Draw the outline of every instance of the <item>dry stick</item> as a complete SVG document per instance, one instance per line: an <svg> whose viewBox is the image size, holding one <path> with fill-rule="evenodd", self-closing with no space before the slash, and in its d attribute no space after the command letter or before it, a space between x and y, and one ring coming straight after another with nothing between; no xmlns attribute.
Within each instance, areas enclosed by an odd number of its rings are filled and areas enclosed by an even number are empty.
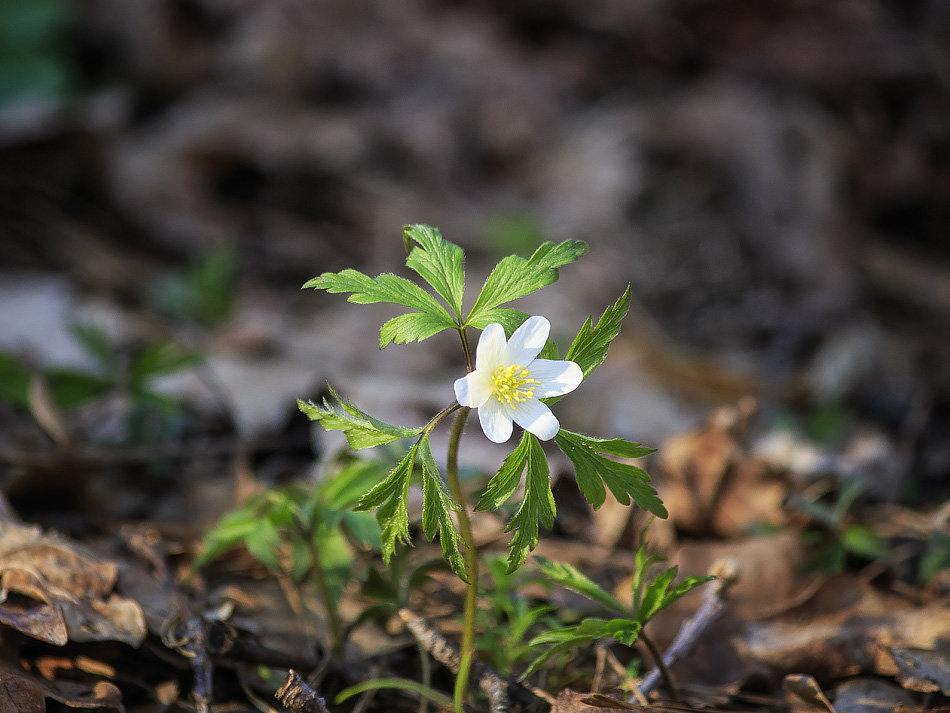
<svg viewBox="0 0 950 713"><path fill-rule="evenodd" d="M709 626L718 619L724 610L728 588L737 581L739 574L739 565L735 559L729 558L715 563L710 572L717 577L704 591L703 602L695 614L682 625L677 635L662 659L667 669L689 652ZM645 696L655 689L662 676L662 670L656 666L643 679L639 687L640 692ZM635 697L631 697L630 702L635 702Z"/></svg>
<svg viewBox="0 0 950 713"><path fill-rule="evenodd" d="M448 668L453 674L457 674L461 663L461 656L458 647L450 642L428 621L407 608L400 608L399 615L406 627L418 642L434 659ZM471 671L480 690L488 697L492 713L504 713L511 708L508 695L509 683L500 675L482 662L474 659Z"/></svg>
<svg viewBox="0 0 950 713"><path fill-rule="evenodd" d="M164 645L169 648L174 649L190 660L194 678L193 694L197 713L209 713L213 694L212 682L213 678L213 663L210 656L205 623L201 617L193 612L186 597L172 576L163 557L157 552L154 544L149 541L146 536L134 534L125 538L126 542L131 550L150 563L155 571L155 578L161 583L175 612L170 618L165 621L161 637ZM185 633L175 637L174 630L176 624L183 624Z"/></svg>
<svg viewBox="0 0 950 713"><path fill-rule="evenodd" d="M283 705L295 713L329 713L325 703L325 699L319 696L317 692L306 683L295 670L290 669L286 680L274 694L276 699Z"/></svg>

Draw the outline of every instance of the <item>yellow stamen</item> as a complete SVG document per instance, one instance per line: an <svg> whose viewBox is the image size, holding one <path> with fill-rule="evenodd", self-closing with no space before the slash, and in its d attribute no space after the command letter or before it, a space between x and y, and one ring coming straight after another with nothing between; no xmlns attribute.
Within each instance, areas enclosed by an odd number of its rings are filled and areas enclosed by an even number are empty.
<svg viewBox="0 0 950 713"><path fill-rule="evenodd" d="M540 385L539 381L531 378L530 371L516 364L507 367L499 366L493 371L489 381L493 394L501 401L509 406L526 401L532 397L535 387Z"/></svg>

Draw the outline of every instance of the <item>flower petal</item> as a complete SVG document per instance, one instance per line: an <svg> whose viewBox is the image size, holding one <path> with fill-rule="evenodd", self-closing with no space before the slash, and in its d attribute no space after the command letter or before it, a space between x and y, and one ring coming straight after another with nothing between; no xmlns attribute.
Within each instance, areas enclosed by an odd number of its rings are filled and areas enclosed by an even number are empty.
<svg viewBox="0 0 950 713"><path fill-rule="evenodd" d="M481 371L474 371L455 381L454 386L456 398L460 405L473 408L481 407L492 394L487 372Z"/></svg>
<svg viewBox="0 0 950 713"><path fill-rule="evenodd" d="M534 390L534 398L543 398L567 394L577 388L583 380L583 374L578 364L572 361L536 359L528 367L531 377L541 382Z"/></svg>
<svg viewBox="0 0 950 713"><path fill-rule="evenodd" d="M550 332L550 323L544 316L532 316L521 325L512 335L507 344L509 364L518 364L524 367L537 356L543 348Z"/></svg>
<svg viewBox="0 0 950 713"><path fill-rule="evenodd" d="M480 336L476 349L476 369L488 373L492 372L496 367L504 363L507 352L505 334L502 325L497 323L491 323L485 327Z"/></svg>
<svg viewBox="0 0 950 713"><path fill-rule="evenodd" d="M555 436L560 429L559 422L547 406L536 399L529 399L528 401L520 403L514 408L511 415L514 421L541 440L549 440Z"/></svg>
<svg viewBox="0 0 950 713"><path fill-rule="evenodd" d="M513 428L510 411L497 398L489 398L478 410L479 420L484 433L488 439L496 443L504 443L510 438Z"/></svg>

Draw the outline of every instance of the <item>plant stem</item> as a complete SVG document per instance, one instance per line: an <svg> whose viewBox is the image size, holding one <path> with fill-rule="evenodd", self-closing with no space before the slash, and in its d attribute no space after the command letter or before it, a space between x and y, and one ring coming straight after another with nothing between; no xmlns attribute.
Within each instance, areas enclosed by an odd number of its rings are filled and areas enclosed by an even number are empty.
<svg viewBox="0 0 950 713"><path fill-rule="evenodd" d="M461 713L464 699L467 695L469 675L474 654L474 642L478 592L478 557L467 506L459 478L458 457L459 444L465 422L470 412L469 408L463 406L456 417L450 436L447 457L447 480L451 495L460 508L457 513L460 534L465 545L467 584L464 614L464 623L460 664L454 691L454 709L456 713Z"/></svg>
<svg viewBox="0 0 950 713"><path fill-rule="evenodd" d="M322 561L320 550L316 540L317 533L311 531L298 522L297 526L301 537L305 538L312 562L309 573L316 587L318 596L323 606L326 616L331 638L333 652L338 658L342 658L344 643L340 621L335 601L331 593Z"/></svg>
<svg viewBox="0 0 950 713"><path fill-rule="evenodd" d="M672 700L679 701L679 695L671 674L663 659L663 657L653 641L641 630L638 635L640 640L645 644L654 660Z"/></svg>
<svg viewBox="0 0 950 713"><path fill-rule="evenodd" d="M472 372L475 367L470 346L464 326L457 329L459 331L465 358L467 370L468 372Z"/></svg>

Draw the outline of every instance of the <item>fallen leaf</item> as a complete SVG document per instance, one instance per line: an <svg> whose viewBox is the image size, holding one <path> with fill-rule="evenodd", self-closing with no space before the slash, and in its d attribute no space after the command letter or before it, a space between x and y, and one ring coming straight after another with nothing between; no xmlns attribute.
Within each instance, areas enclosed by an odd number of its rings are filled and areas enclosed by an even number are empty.
<svg viewBox="0 0 950 713"><path fill-rule="evenodd" d="M111 593L116 581L117 567L114 562L102 560L60 537L44 533L37 527L0 522L0 585L8 596L0 604L0 621L30 636L58 645L64 645L68 640L81 641L117 640L137 647L144 640L146 629L144 616L138 603Z"/></svg>
<svg viewBox="0 0 950 713"><path fill-rule="evenodd" d="M700 429L670 438L660 447L660 468L666 480L660 486L661 495L673 521L679 529L695 534L712 534L722 537L737 537L748 531L751 526L758 524L782 525L788 520L783 503L787 490L784 480L772 475L765 460L754 456L740 443L738 435L751 413L751 406L743 403L736 407L727 407L715 411Z"/></svg>
<svg viewBox="0 0 950 713"><path fill-rule="evenodd" d="M742 632L736 631L732 640L740 654L747 660L765 664L778 673L804 673L829 677L860 674L864 672L891 675L898 673L894 660L883 647L894 646L930 649L950 637L950 609L938 602L922 606L914 605L899 597L876 590L868 583L850 575L840 575L826 581L807 601L771 619L748 622Z"/></svg>
<svg viewBox="0 0 950 713"><path fill-rule="evenodd" d="M46 699L51 699L72 708L95 709L102 708L123 711L121 692L114 684L104 681L85 683L70 681L48 681L7 665L0 664L0 710L18 713L41 713L46 710Z"/></svg>
<svg viewBox="0 0 950 713"><path fill-rule="evenodd" d="M903 687L912 690L922 692L934 692L939 690L945 695L950 695L950 656L939 651L913 648L890 647L888 649L898 670L896 677Z"/></svg>
<svg viewBox="0 0 950 713"><path fill-rule="evenodd" d="M838 713L892 713L898 705L908 709L914 709L914 699L905 691L889 682L870 678L855 678L839 684L835 689L834 705Z"/></svg>
<svg viewBox="0 0 950 713"><path fill-rule="evenodd" d="M786 693L789 705L793 713L836 713L835 709L824 695L814 678L808 675L790 674L784 677L782 685Z"/></svg>

